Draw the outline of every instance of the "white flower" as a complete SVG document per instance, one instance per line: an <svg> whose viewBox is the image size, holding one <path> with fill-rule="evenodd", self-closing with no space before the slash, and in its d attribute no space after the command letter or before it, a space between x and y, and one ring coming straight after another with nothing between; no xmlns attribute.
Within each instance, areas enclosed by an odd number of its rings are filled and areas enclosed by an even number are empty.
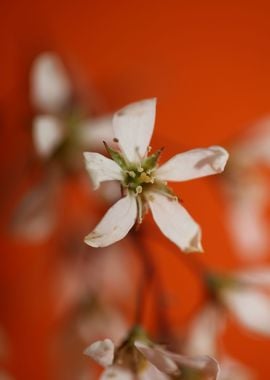
<svg viewBox="0 0 270 380"><path fill-rule="evenodd" d="M231 313L241 326L255 333L270 336L270 268L259 268L224 276L215 276L212 278L213 284L213 289L221 302Z"/></svg>
<svg viewBox="0 0 270 380"><path fill-rule="evenodd" d="M254 380L255 378L253 374L250 369L245 366L237 361L229 357L225 357L220 363L220 372L217 379L220 380L233 380L231 379L240 380Z"/></svg>
<svg viewBox="0 0 270 380"><path fill-rule="evenodd" d="M224 317L220 309L217 305L209 301L198 313L195 317L191 322L188 333L185 348L185 352L191 355L199 355L203 353L207 355L213 356L217 357L217 343L220 335L224 328Z"/></svg>
<svg viewBox="0 0 270 380"><path fill-rule="evenodd" d="M269 184L265 170L261 170L262 167L269 167L270 163L270 118L268 117L256 123L249 128L243 134L238 140L232 144L230 162L226 175L221 183L226 200L226 211L227 227L231 235L237 253L246 259L257 259L266 255L269 251L270 241L269 232L269 223L267 220L266 211L269 204Z"/></svg>
<svg viewBox="0 0 270 380"><path fill-rule="evenodd" d="M74 89L67 70L59 57L54 52L46 52L39 55L33 63L30 75L30 86L32 103L42 113L33 119L33 140L35 148L40 157L47 159L51 157L56 152L58 148L65 144L65 148L70 147L74 149L74 146L80 148L78 151L91 148L103 148L100 142L105 139L113 140L111 117L103 117L86 119L80 115L79 108L74 101Z"/></svg>
<svg viewBox="0 0 270 380"><path fill-rule="evenodd" d="M214 359L207 356L190 357L177 354L170 352L159 346L154 344L144 337L138 337L135 329L124 342L116 350L113 344L108 338L103 341L95 342L86 349L84 353L106 368L101 377L102 380L113 378L119 380L150 380L154 379L159 380L169 380L175 378L185 379L186 374L200 375L200 378L207 380L213 380L217 379L219 368L218 364Z"/></svg>
<svg viewBox="0 0 270 380"><path fill-rule="evenodd" d="M92 247L101 247L109 245L125 237L136 221L140 224L148 206L151 210L154 219L162 232L173 242L185 252L196 251L202 251L201 242L201 231L198 225L178 201L171 189L167 185L167 181L183 181L215 174L222 172L228 158L228 152L219 146L192 150L184 153L178 154L159 167L157 163L162 149L148 157L150 140L153 132L155 117L156 99L149 99L129 105L116 113L113 119L113 127L115 138L119 145L121 151L116 151L107 146L111 159L97 153L85 153L86 166L92 180L94 188L98 188L101 182L116 180L120 182L124 191L124 197L112 206L101 221L91 233L85 238L85 242Z"/></svg>
<svg viewBox="0 0 270 380"><path fill-rule="evenodd" d="M199 355L203 353L217 358L220 365L220 370L218 376L218 380L230 380L234 379L241 380L252 380L254 377L250 370L240 363L224 354L224 349L220 350L220 336L223 332L225 325L225 316L223 312L223 309L213 302L208 302L195 317L191 323L189 330L185 347L185 353L192 355Z"/></svg>
<svg viewBox="0 0 270 380"><path fill-rule="evenodd" d="M34 62L32 67L30 79L32 103L40 109L43 110L47 110L51 112L58 111L66 106L72 95L72 86L65 68L60 58L52 52L44 52L37 57Z"/></svg>

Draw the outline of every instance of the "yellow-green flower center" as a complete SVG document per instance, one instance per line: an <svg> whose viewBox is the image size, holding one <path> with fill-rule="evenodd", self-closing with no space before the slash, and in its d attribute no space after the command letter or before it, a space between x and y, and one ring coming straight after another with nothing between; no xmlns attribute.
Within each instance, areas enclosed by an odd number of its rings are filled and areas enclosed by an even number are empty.
<svg viewBox="0 0 270 380"><path fill-rule="evenodd" d="M136 195L140 194L147 185L152 184L154 183L155 179L154 175L152 170L143 168L142 166L135 166L128 168L125 170L123 170L124 177L123 182L123 186L134 192Z"/></svg>

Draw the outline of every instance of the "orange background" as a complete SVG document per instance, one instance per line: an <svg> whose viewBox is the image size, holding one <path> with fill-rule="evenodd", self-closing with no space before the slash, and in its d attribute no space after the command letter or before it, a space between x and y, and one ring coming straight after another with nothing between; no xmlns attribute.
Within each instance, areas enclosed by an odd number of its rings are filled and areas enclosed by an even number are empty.
<svg viewBox="0 0 270 380"><path fill-rule="evenodd" d="M13 1L2 0L0 17L1 79L0 101L1 155L1 226L4 230L18 184L21 180L31 145L29 121L31 114L28 96L28 79L30 65L35 55L45 50L55 51L81 75L81 79L92 85L102 97L105 111L113 111L133 101L155 96L158 100L156 129L153 144L155 148L166 145L165 158L183 149L218 144L229 146L247 125L270 112L270 3L266 1L151 1L58 0L36 1L27 0ZM51 299L48 295L47 284L51 268L49 243L36 247L24 246L8 237L5 231L1 243L0 283L2 296L0 302L1 322L11 334L12 356L8 364L16 379L49 379L45 352L49 337ZM240 267L226 232L223 218L224 206L214 179L186 183L175 187L191 213L203 228L204 260L211 268L228 269ZM185 268L175 269L176 258L169 252L176 249L157 231L148 217L149 242L156 254L171 289L177 288L181 298L181 308L170 316L174 324L180 323L195 304L199 285ZM232 323L225 337L225 344L231 355L244 362L259 374L259 379L266 379L270 374L269 343L247 335ZM151 235L155 237L157 244L151 242Z"/></svg>

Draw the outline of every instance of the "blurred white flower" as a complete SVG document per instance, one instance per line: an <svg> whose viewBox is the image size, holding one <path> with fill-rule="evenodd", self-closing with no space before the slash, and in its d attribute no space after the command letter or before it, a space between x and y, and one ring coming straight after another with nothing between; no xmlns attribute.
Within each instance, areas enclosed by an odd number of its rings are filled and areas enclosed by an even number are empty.
<svg viewBox="0 0 270 380"><path fill-rule="evenodd" d="M189 326L185 347L185 352L191 355L199 355L203 353L210 356L217 356L217 343L220 335L224 328L224 316L221 309L217 307L217 305L212 302L208 302L196 315L191 322Z"/></svg>
<svg viewBox="0 0 270 380"><path fill-rule="evenodd" d="M227 201L227 227L239 254L246 259L256 259L263 256L269 252L270 243L269 224L266 217L266 210L269 203L269 181L267 184L267 174L260 168L264 167L269 168L270 162L270 117L256 123L244 133L238 141L234 143L230 150L230 164L221 184Z"/></svg>
<svg viewBox="0 0 270 380"><path fill-rule="evenodd" d="M83 149L103 149L101 142L105 139L109 141L113 139L111 117L86 118L81 115L80 106L76 104L73 85L70 79L69 74L59 56L52 52L46 52L39 55L33 63L30 75L31 95L32 104L42 113L33 119L33 140L35 148L40 157L49 159L59 148L65 145L65 149L74 147L78 154Z"/></svg>
<svg viewBox="0 0 270 380"><path fill-rule="evenodd" d="M199 375L200 379L209 380L217 379L219 368L218 364L214 359L207 356L190 357L177 354L170 352L159 346L154 344L147 339L136 327L124 342L116 350L111 340L107 339L103 341L99 341L94 343L87 348L84 353L106 368L101 377L103 380L112 378L125 380L130 379L150 380L154 379L161 380L167 380L177 378L185 379L187 374Z"/></svg>
<svg viewBox="0 0 270 380"><path fill-rule="evenodd" d="M136 221L140 224L148 207L152 210L153 217L162 232L173 242L185 252L196 251L202 251L201 242L201 232L200 228L178 201L174 193L167 185L167 181L184 181L215 174L222 172L228 158L228 152L219 146L213 146L208 148L196 149L176 155L159 167L157 165L162 149L151 155L147 156L150 149L149 145L154 126L156 106L156 99L150 99L131 104L117 112L113 119L113 127L115 138L121 150L116 151L107 146L108 152L111 156L112 160L98 153L85 153L86 166L93 183L94 189L98 188L101 182L115 180L120 181L125 195L111 207L97 226L85 239L86 244L95 247L102 247L107 246L125 237Z"/></svg>
<svg viewBox="0 0 270 380"><path fill-rule="evenodd" d="M220 363L220 371L217 380L255 380L255 377L252 371L241 363L229 357L226 357L218 363Z"/></svg>
<svg viewBox="0 0 270 380"><path fill-rule="evenodd" d="M56 226L57 218L57 203L59 203L59 196L63 196L64 181L67 177L67 173L73 172L80 173L83 166L82 151L86 149L105 150L101 140L113 141L112 121L111 116L95 117L86 116L77 96L68 72L57 54L50 52L41 53L34 61L30 73L30 90L31 100L37 111L33 119L32 132L33 142L36 153L42 159L43 169L41 183L35 184L24 196L12 216L11 227L12 232L19 237L33 242L38 242L47 238ZM118 198L120 191L111 183L103 189L104 199L111 202Z"/></svg>
<svg viewBox="0 0 270 380"><path fill-rule="evenodd" d="M207 355L215 357L218 361L220 365L220 369L218 377L218 380L252 380L253 378L251 371L242 364L224 354L223 350L220 349L220 339L225 327L225 317L223 308L216 303L209 301L196 315L194 319L191 322L189 327L184 351L189 355L199 355L203 353Z"/></svg>
<svg viewBox="0 0 270 380"><path fill-rule="evenodd" d="M215 293L219 300L235 318L241 326L255 333L268 336L270 335L270 269L266 267L267 268L259 268L223 276L215 275L210 278L211 288Z"/></svg>
<svg viewBox="0 0 270 380"><path fill-rule="evenodd" d="M39 55L38 55L33 64L30 76L30 82L31 98L32 102L37 108L51 112L57 112L65 107L70 100L72 95L72 85L65 67L59 57L55 54L51 52L45 52Z"/></svg>

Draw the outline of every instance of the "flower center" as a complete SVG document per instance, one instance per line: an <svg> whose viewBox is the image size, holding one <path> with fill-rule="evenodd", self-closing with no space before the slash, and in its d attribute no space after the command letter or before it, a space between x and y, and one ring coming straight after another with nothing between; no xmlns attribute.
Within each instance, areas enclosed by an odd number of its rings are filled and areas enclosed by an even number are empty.
<svg viewBox="0 0 270 380"><path fill-rule="evenodd" d="M154 183L155 179L154 175L153 174L153 170L146 168L144 168L140 165L136 165L138 166L134 166L130 167L123 171L124 175L124 179L123 183L124 187L125 187L132 191L137 195L143 192L144 188L148 185Z"/></svg>

